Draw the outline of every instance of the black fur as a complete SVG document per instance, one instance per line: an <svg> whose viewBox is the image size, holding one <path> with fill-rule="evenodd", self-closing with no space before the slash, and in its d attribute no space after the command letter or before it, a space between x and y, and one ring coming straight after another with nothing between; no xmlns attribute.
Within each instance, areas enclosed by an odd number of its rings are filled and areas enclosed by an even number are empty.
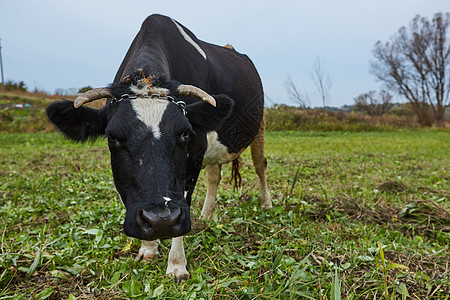
<svg viewBox="0 0 450 300"><path fill-rule="evenodd" d="M234 105L234 101L226 95L214 95L216 102L216 107L211 106L209 103L198 101L188 106L188 118L196 132L200 133L206 133L211 131L215 131L222 127L225 123L231 112Z"/></svg>
<svg viewBox="0 0 450 300"><path fill-rule="evenodd" d="M94 139L101 135L104 135L104 131L107 124L102 111L83 106L79 108L74 108L73 101L64 100L60 101L56 101L47 106L45 111L49 120L68 138L74 141L79 141L84 142L89 138Z"/></svg>

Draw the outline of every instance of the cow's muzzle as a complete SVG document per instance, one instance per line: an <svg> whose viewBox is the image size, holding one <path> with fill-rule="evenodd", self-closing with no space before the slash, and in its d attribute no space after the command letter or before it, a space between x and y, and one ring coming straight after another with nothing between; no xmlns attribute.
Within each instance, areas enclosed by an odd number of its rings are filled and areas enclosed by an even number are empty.
<svg viewBox="0 0 450 300"><path fill-rule="evenodd" d="M140 235L138 238L146 240L151 240L175 237L183 235L190 231L189 207L181 206L182 207L171 208L164 206L162 207L153 207L150 209L138 209L136 217L136 222Z"/></svg>

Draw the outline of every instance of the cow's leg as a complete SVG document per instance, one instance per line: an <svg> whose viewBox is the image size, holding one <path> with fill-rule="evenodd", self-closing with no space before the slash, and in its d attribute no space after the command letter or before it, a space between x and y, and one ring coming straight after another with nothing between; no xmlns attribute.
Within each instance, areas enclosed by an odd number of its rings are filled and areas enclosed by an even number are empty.
<svg viewBox="0 0 450 300"><path fill-rule="evenodd" d="M211 218L214 210L217 192L221 177L221 165L212 165L210 166L206 166L205 168L207 180L207 188L206 197L203 206L201 214L201 218L207 219Z"/></svg>
<svg viewBox="0 0 450 300"><path fill-rule="evenodd" d="M172 239L172 243L168 258L168 265L166 273L169 276L173 276L176 282L181 282L185 281L189 278L189 274L187 270L187 264L185 255L183 242L184 240L184 236L180 236Z"/></svg>
<svg viewBox="0 0 450 300"><path fill-rule="evenodd" d="M261 207L264 209L268 209L272 208L272 202L270 193L267 184L266 171L267 161L264 155L264 140L265 124L264 119L257 135L254 140L251 144L251 153L253 164L255 168L257 174L260 180L261 192Z"/></svg>
<svg viewBox="0 0 450 300"><path fill-rule="evenodd" d="M151 241L142 240L142 242L138 255L137 254L136 260L143 259L143 260L150 259L155 259L158 255L158 248L159 240Z"/></svg>

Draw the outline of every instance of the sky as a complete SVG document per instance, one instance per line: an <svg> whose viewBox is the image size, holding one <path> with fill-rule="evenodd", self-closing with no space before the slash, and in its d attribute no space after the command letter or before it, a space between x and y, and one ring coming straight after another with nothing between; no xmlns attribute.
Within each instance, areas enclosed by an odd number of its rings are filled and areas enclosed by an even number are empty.
<svg viewBox="0 0 450 300"><path fill-rule="evenodd" d="M369 71L373 47L377 41L387 41L403 26L407 26L417 14L430 18L437 12L450 12L450 0L355 0L239 1L235 0L221 1L203 0L199 1L103 0L0 0L0 34L5 81L24 81L29 90L38 89L53 93L58 89L78 89L86 86L101 87L111 83L132 41L146 17L155 13L170 16L188 28L201 40L220 45L232 44L238 52L247 54L253 61L262 79L267 105L279 104L296 105L295 101L289 99L286 88L286 81L290 77L298 89L309 97L312 107L323 105L311 77L315 60L319 59L331 82L329 106L353 105L353 98L371 90L379 90L384 88Z"/></svg>

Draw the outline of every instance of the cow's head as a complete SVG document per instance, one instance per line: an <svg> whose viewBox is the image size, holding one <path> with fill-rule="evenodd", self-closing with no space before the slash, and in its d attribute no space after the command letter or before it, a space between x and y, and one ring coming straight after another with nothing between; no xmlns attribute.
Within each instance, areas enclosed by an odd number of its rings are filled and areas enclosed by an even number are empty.
<svg viewBox="0 0 450 300"><path fill-rule="evenodd" d="M205 134L220 127L223 121L229 114L234 103L227 95L217 95L213 97L198 88L184 85L163 79L152 79L139 72L124 79L124 81L106 88L92 90L79 97L73 102L67 100L54 102L47 107L46 112L49 119L69 138L76 141L84 141L101 136L107 136L111 157L111 164L115 186L126 209L124 230L127 235L141 239L150 240L179 236L190 231L190 219L189 206L186 201L185 188L186 165L190 155L189 151L196 148L189 145L197 139L205 141ZM97 110L81 105L85 103L103 97L110 98L103 109ZM180 97L188 103L180 102Z"/></svg>

